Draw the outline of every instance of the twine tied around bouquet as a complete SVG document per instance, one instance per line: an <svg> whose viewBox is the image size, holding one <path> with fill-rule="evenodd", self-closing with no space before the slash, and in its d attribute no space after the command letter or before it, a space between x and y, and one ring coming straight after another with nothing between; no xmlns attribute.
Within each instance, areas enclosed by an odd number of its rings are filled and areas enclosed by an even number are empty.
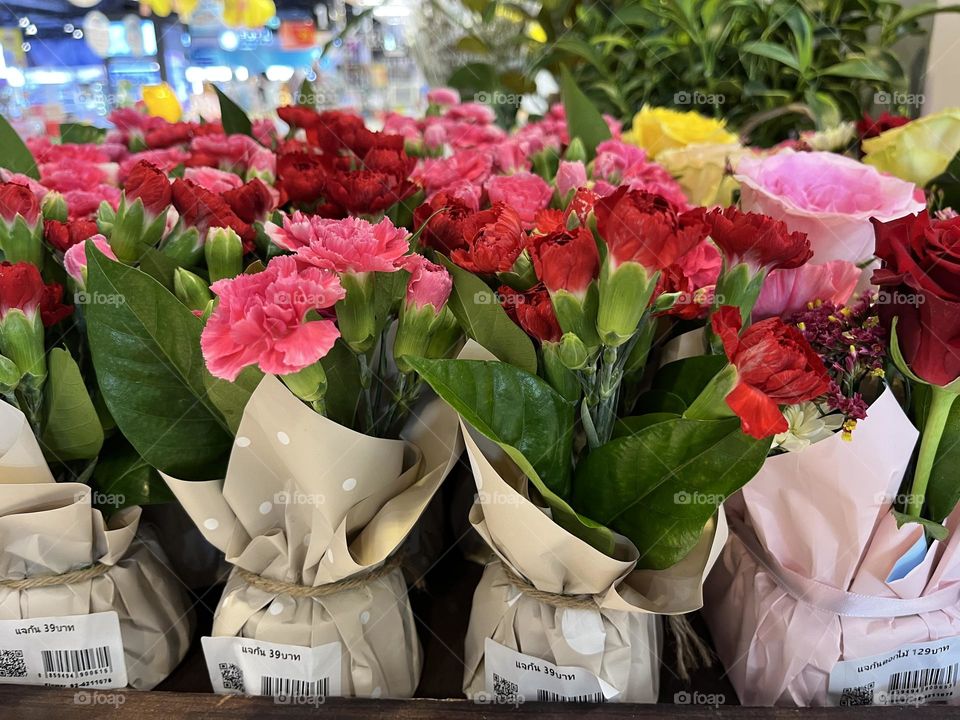
<svg viewBox="0 0 960 720"><path fill-rule="evenodd" d="M0 579L0 586L14 590L23 590L37 588L76 584L99 577L107 573L114 566L98 563L88 567L59 574L51 575L40 575L14 579Z"/></svg>
<svg viewBox="0 0 960 720"><path fill-rule="evenodd" d="M271 579L236 566L237 575L249 585L256 588L272 594L283 594L298 598L318 598L331 596L344 591L359 589L387 575L401 565L401 558L397 554L379 566L367 572L357 574L329 583L317 586L307 586L296 583Z"/></svg>
<svg viewBox="0 0 960 720"><path fill-rule="evenodd" d="M558 608L567 609L598 609L598 605L592 595L572 595L543 591L538 589L530 583L516 574L504 564L500 565L507 579L519 592L545 604Z"/></svg>

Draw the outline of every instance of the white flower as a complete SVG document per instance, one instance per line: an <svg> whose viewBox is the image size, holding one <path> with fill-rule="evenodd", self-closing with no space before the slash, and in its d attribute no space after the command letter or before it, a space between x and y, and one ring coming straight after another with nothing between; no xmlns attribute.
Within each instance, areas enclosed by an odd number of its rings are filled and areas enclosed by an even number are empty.
<svg viewBox="0 0 960 720"><path fill-rule="evenodd" d="M846 122L826 130L801 133L801 140L805 141L814 151L844 152L849 148L857 136L855 123Z"/></svg>
<svg viewBox="0 0 960 720"><path fill-rule="evenodd" d="M773 442L773 447L792 452L800 451L812 444L831 436L843 426L843 414L833 414L824 416L813 402L805 402L800 404L787 406L782 412L789 426L787 431L776 435Z"/></svg>

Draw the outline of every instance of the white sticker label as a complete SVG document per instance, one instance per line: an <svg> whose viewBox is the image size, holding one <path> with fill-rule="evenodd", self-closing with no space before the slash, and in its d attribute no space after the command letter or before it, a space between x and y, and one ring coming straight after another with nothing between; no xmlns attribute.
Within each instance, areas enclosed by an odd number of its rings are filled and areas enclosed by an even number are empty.
<svg viewBox="0 0 960 720"><path fill-rule="evenodd" d="M838 662L830 674L828 693L830 704L844 706L867 705L913 705L945 702L960 695L960 637L906 645L888 653L846 661Z"/></svg>
<svg viewBox="0 0 960 720"><path fill-rule="evenodd" d="M617 701L620 694L618 690L582 667L570 666L558 666L544 660L515 651L487 638L485 642L485 671L486 689L490 702L501 704L518 704L535 701L544 702L575 702L596 703Z"/></svg>
<svg viewBox="0 0 960 720"><path fill-rule="evenodd" d="M9 683L77 688L124 688L127 684L127 674L117 612L102 612L86 615L64 616L0 621L0 683Z"/></svg>
<svg viewBox="0 0 960 720"><path fill-rule="evenodd" d="M240 693L287 698L321 698L341 695L341 669L342 647L339 641L311 648L302 646L272 643L237 637L202 637L202 645L213 688L216 693Z"/></svg>

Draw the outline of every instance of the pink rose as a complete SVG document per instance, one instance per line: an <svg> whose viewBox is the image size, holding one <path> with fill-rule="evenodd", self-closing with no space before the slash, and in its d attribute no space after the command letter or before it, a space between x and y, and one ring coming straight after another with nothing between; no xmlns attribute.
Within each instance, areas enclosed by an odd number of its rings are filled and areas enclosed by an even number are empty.
<svg viewBox="0 0 960 720"><path fill-rule="evenodd" d="M578 189L586 184L587 180L586 169L582 161L565 161L561 160L558 169L555 180L556 187L560 197L565 198L570 192Z"/></svg>
<svg viewBox="0 0 960 720"><path fill-rule="evenodd" d="M808 303L818 300L842 305L850 299L862 274L860 269L853 263L841 260L834 260L823 264L806 264L794 269L774 270L766 278L753 311L753 320L757 321L774 316L786 317L806 307Z"/></svg>
<svg viewBox="0 0 960 720"><path fill-rule="evenodd" d="M460 104L460 96L458 91L454 89L445 87L431 89L427 94L427 102L433 104L443 106L453 106Z"/></svg>
<svg viewBox="0 0 960 720"><path fill-rule="evenodd" d="M237 175L233 173L209 167L189 167L184 170L184 178L193 182L214 193L219 194L238 188L243 184L243 180Z"/></svg>
<svg viewBox="0 0 960 720"><path fill-rule="evenodd" d="M921 211L925 206L915 198L915 186L911 183L882 174L872 167L839 155L827 152L795 152L786 150L764 158L743 157L739 162L735 177L741 184L741 205L744 210L762 213L785 222L790 230L807 233L814 253L812 262L821 263L836 259L859 263L867 260L874 255L874 231L869 218L887 221Z"/></svg>
<svg viewBox="0 0 960 720"><path fill-rule="evenodd" d="M444 306L452 290L453 281L449 272L444 268L430 261L418 254L403 257L400 266L411 273L407 286L406 295L406 302L420 310L429 304L438 313Z"/></svg>
<svg viewBox="0 0 960 720"><path fill-rule="evenodd" d="M339 335L335 323L330 319L308 320L309 311L330 308L346 294L334 272L313 267L301 268L292 256L280 256L272 259L264 271L215 282L210 289L220 298L217 306L207 322L201 337L201 347L208 368L214 376L233 381L246 366L257 365L263 372L281 375L296 372L315 363L329 352Z"/></svg>
<svg viewBox="0 0 960 720"><path fill-rule="evenodd" d="M489 179L485 185L491 204L502 203L514 207L526 230L534 227L537 213L548 206L554 190L540 177L528 172L522 172L513 175L505 176L496 176Z"/></svg>
<svg viewBox="0 0 960 720"><path fill-rule="evenodd" d="M81 286L85 285L87 263L85 242L79 242L66 250L64 254L64 266L67 273ZM117 257L105 237L101 234L96 234L89 238L94 244L98 250L112 260L116 261Z"/></svg>

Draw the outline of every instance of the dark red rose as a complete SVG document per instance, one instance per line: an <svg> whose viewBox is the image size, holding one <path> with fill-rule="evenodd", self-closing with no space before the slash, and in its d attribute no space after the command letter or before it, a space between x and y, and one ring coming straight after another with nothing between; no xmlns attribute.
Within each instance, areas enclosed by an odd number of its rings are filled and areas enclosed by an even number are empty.
<svg viewBox="0 0 960 720"><path fill-rule="evenodd" d="M13 308L17 308L28 314L39 312L44 326L49 327L70 315L74 308L62 304L63 288L59 283L44 284L38 269L30 263L25 262L11 263L3 261L0 265L0 320Z"/></svg>
<svg viewBox="0 0 960 720"><path fill-rule="evenodd" d="M450 258L458 265L472 272L479 273L493 273L506 271L510 269L524 248L525 236L521 220L513 208L502 203L497 203L489 209L477 212L462 220L463 237L466 247L452 251Z"/></svg>
<svg viewBox="0 0 960 720"><path fill-rule="evenodd" d="M248 246L255 236L255 230L235 214L227 203L221 196L211 192L191 181L177 178L172 185L172 195L173 203L185 225L197 228L203 237L210 227L223 227L233 229Z"/></svg>
<svg viewBox="0 0 960 720"><path fill-rule="evenodd" d="M663 197L623 186L609 196L597 200L594 209L597 221L597 229L607 246L609 259L615 267L626 262L636 262L652 272L660 270L672 264L705 237L706 226L694 216L682 218L673 205Z"/></svg>
<svg viewBox="0 0 960 720"><path fill-rule="evenodd" d="M430 200L418 206L414 212L414 229L419 230L426 222L427 226L420 236L421 244L448 255L455 249L468 247L463 238L463 220L474 212L459 198L440 191Z"/></svg>
<svg viewBox="0 0 960 720"><path fill-rule="evenodd" d="M548 293L543 285L538 285L523 293L504 285L498 289L499 298L508 315L517 324L530 336L542 342L558 342L563 336Z"/></svg>
<svg viewBox="0 0 960 720"><path fill-rule="evenodd" d="M292 153L279 156L277 160L277 184L282 187L283 193L287 201L297 203L309 203L314 202L322 196L327 170L322 159L316 155L305 153Z"/></svg>
<svg viewBox="0 0 960 720"><path fill-rule="evenodd" d="M790 232L783 222L759 213L743 212L734 206L723 209L716 209L702 215L708 226L711 239L720 249L728 267L742 262L756 269L763 268L768 270L797 268L805 263L814 255L805 232ZM702 208L690 211L691 216L702 214Z"/></svg>
<svg viewBox="0 0 960 720"><path fill-rule="evenodd" d="M872 282L882 288L877 302L880 319L888 330L897 317L896 335L901 352L912 372L928 383L943 386L960 377L960 217L946 220L931 219L927 212L884 223L873 219L876 236L876 256L882 260L882 267L874 272Z"/></svg>
<svg viewBox="0 0 960 720"><path fill-rule="evenodd" d="M145 136L145 143L149 149L161 149L188 143L195 134L195 128L193 124L189 123L171 123L148 131Z"/></svg>
<svg viewBox="0 0 960 720"><path fill-rule="evenodd" d="M781 405L795 404L815 399L826 392L830 385L830 379L823 362L797 328L785 324L776 316L751 325L740 335L742 323L739 307L723 306L712 316L712 329L721 340L728 359L737 369L738 379L734 389L726 396L726 403L740 418L743 432L756 438L765 438L787 430L788 424L780 409Z"/></svg>
<svg viewBox="0 0 960 720"><path fill-rule="evenodd" d="M352 213L365 214L378 213L411 196L416 192L417 186L409 181L388 173L366 170L343 171L335 170L327 174L324 181L324 193L327 200L337 204Z"/></svg>
<svg viewBox="0 0 960 720"><path fill-rule="evenodd" d="M0 218L8 224L12 223L18 214L22 216L29 226L33 226L39 221L41 211L39 202L31 190L24 185L16 183L0 183Z"/></svg>
<svg viewBox="0 0 960 720"><path fill-rule="evenodd" d="M311 108L295 105L293 106L285 106L277 108L277 113L280 119L292 127L305 129L315 127L321 123L321 115Z"/></svg>
<svg viewBox="0 0 960 720"><path fill-rule="evenodd" d="M274 208L274 199L269 189L261 180L255 178L240 187L225 192L221 195L233 211L244 222L252 224L256 221L262 221Z"/></svg>
<svg viewBox="0 0 960 720"><path fill-rule="evenodd" d="M886 111L874 120L868 113L864 113L862 119L858 121L856 126L857 132L861 140L874 137L886 131L906 124L910 122L910 118L903 116L892 114Z"/></svg>
<svg viewBox="0 0 960 720"><path fill-rule="evenodd" d="M583 225L571 231L565 230L544 235L530 235L527 245L537 276L551 293L563 290L581 296L599 273L599 255L592 232Z"/></svg>
<svg viewBox="0 0 960 720"><path fill-rule="evenodd" d="M165 174L153 165L145 161L140 161L132 169L128 176L124 185L124 190L127 201L131 202L139 198L142 202L147 213L155 218L166 211L171 202L172 193L170 183Z"/></svg>
<svg viewBox="0 0 960 720"><path fill-rule="evenodd" d="M48 220L44 222L44 238L51 246L60 251L64 252L71 247L99 233L99 229L95 221L85 218L80 218L67 222L62 222L54 220Z"/></svg>

